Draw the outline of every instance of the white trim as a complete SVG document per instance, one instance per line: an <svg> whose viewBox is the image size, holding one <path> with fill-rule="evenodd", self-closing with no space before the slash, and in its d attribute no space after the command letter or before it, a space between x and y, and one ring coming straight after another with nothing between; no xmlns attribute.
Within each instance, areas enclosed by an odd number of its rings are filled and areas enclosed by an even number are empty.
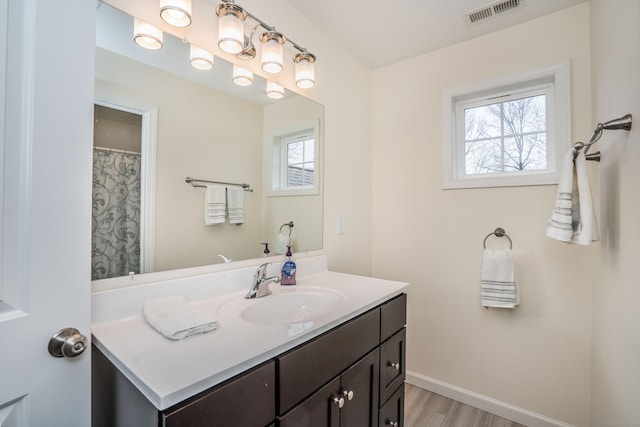
<svg viewBox="0 0 640 427"><path fill-rule="evenodd" d="M573 427L575 426L563 422L511 404L450 384L407 370L406 382L410 384L457 401L493 414L530 427Z"/></svg>
<svg viewBox="0 0 640 427"><path fill-rule="evenodd" d="M571 133L570 62L566 60L532 69L509 75L472 83L444 90L442 94L442 159L443 163L442 174L442 189L491 187L557 184L559 179L559 159L564 149L568 150L571 146ZM553 113L548 115L548 129L553 129L554 133L548 135L548 167L547 171L520 173L505 173L497 175L485 176L456 177L455 141L453 139L456 134L453 117L456 99L464 98L465 95L476 94L530 81L535 81L547 78L553 78L554 98Z"/></svg>
<svg viewBox="0 0 640 427"><path fill-rule="evenodd" d="M128 112L142 116L141 155L141 181L140 240L140 273L146 273L155 271L155 193L157 130L157 118L158 114L157 107L138 107L128 106L96 98L95 104L110 108Z"/></svg>

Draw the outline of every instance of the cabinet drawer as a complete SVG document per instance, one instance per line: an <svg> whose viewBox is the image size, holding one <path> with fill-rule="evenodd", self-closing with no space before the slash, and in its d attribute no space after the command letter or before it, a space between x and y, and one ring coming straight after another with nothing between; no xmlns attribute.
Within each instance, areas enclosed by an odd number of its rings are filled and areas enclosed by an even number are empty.
<svg viewBox="0 0 640 427"><path fill-rule="evenodd" d="M188 426L190 427L218 425L252 427L264 427L275 420L275 363L272 361L267 364L233 379L209 392L204 393L185 404L181 403L175 408L170 408L163 413L163 426L170 427Z"/></svg>
<svg viewBox="0 0 640 427"><path fill-rule="evenodd" d="M404 328L388 339L381 346L380 359L380 404L382 405L395 391L400 385L404 383L405 377L405 365L406 351L405 347L406 333Z"/></svg>
<svg viewBox="0 0 640 427"><path fill-rule="evenodd" d="M380 321L380 310L376 308L319 337L312 341L277 357L279 389L279 401L278 414L282 414L340 373L374 348L379 345Z"/></svg>
<svg viewBox="0 0 640 427"><path fill-rule="evenodd" d="M404 426L404 386L400 386L390 398L382 407L379 414L379 427L389 427L390 425L394 425L398 427Z"/></svg>
<svg viewBox="0 0 640 427"><path fill-rule="evenodd" d="M406 294L402 294L382 305L381 306L381 333L380 342L384 342L386 340L402 328L403 328L406 323L406 304L407 298Z"/></svg>

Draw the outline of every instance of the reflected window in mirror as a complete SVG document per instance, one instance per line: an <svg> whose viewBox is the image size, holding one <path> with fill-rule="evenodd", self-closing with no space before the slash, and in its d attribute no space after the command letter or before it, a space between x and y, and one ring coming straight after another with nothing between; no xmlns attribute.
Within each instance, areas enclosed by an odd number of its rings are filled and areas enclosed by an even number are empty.
<svg viewBox="0 0 640 427"><path fill-rule="evenodd" d="M318 148L315 129L310 128L297 132L274 137L273 149L272 182L272 195L285 195L318 194L317 180L318 182L316 162Z"/></svg>

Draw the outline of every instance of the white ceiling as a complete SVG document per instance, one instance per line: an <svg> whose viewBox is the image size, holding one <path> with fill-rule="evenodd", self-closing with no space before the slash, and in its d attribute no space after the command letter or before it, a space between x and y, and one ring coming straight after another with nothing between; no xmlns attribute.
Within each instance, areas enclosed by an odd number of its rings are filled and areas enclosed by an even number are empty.
<svg viewBox="0 0 640 427"><path fill-rule="evenodd" d="M374 69L505 28L581 3L588 0L522 0L522 5L514 10L471 24L465 22L464 14L497 2L493 0L407 0L396 3L377 0L345 0L338 2L332 2L312 0L287 0L293 7L346 47L350 52Z"/></svg>

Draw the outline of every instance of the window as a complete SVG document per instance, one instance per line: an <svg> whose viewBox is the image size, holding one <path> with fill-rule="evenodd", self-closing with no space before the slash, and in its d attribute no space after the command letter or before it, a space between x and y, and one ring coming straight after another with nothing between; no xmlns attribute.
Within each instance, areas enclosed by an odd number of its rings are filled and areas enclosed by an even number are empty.
<svg viewBox="0 0 640 427"><path fill-rule="evenodd" d="M315 176L315 140L312 134L305 134L296 137L283 139L282 143L287 149L282 151L286 154L286 168L282 169L286 176L283 182L286 182L286 188L304 188L313 187Z"/></svg>
<svg viewBox="0 0 640 427"><path fill-rule="evenodd" d="M318 194L318 175L317 171L318 147L315 129L311 128L301 131L275 137L273 145L271 188L270 195L295 195Z"/></svg>
<svg viewBox="0 0 640 427"><path fill-rule="evenodd" d="M564 146L568 149L570 141L568 74L568 62L512 76L449 91L443 95L444 120L443 131L444 174L443 179L443 188L462 188L552 184L557 183L559 172L558 156Z"/></svg>

